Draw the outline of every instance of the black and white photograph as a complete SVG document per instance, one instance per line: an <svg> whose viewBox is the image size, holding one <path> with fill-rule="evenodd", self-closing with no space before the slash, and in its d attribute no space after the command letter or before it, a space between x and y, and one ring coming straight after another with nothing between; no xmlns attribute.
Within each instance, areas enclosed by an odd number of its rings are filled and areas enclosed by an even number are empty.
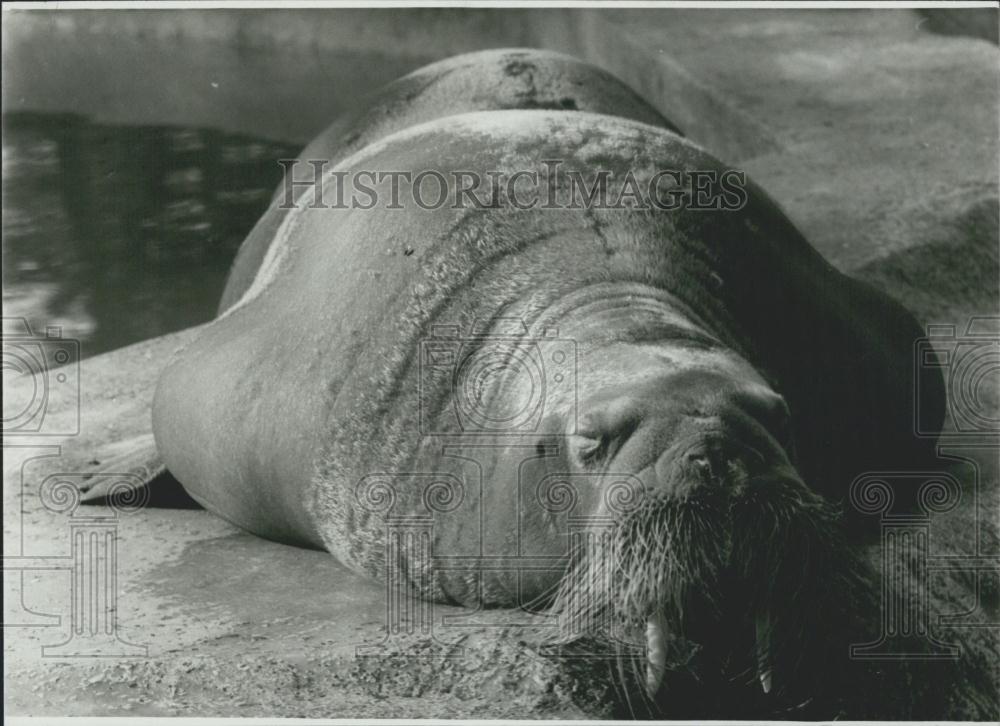
<svg viewBox="0 0 1000 726"><path fill-rule="evenodd" d="M3 723L21 726L598 722L1000 722L1000 7L996 2L326 1L185 0L140 2L11 2L2 7Z"/></svg>

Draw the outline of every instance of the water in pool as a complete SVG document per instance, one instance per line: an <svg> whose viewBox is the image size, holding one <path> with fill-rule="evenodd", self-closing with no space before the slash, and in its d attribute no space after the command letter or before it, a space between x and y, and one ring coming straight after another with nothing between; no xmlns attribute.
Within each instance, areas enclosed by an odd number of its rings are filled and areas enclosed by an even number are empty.
<svg viewBox="0 0 1000 726"><path fill-rule="evenodd" d="M261 215L282 175L277 159L296 156L299 146L201 128L99 125L77 115L16 113L3 115L2 215L3 316L26 318L35 334L57 325L64 336L80 340L80 357L87 357L209 320L214 314L230 263L242 239Z"/></svg>

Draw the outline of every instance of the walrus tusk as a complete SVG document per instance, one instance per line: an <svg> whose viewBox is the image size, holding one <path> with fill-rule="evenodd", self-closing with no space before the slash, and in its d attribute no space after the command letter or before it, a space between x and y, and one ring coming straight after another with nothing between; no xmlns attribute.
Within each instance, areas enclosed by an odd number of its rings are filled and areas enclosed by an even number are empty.
<svg viewBox="0 0 1000 726"><path fill-rule="evenodd" d="M769 616L765 611L757 614L755 623L756 637L757 674L763 690L765 694L769 694L772 687L771 643L770 645L771 627Z"/></svg>
<svg viewBox="0 0 1000 726"><path fill-rule="evenodd" d="M653 614L648 617L646 632L646 692L650 699L654 698L663 680L666 668L666 635L663 620L659 615Z"/></svg>

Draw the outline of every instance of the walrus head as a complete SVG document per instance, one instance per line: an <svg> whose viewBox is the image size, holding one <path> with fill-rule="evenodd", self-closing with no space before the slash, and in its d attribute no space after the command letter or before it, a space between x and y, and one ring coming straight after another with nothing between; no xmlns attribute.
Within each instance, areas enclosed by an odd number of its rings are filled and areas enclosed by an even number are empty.
<svg viewBox="0 0 1000 726"><path fill-rule="evenodd" d="M833 659L848 667L849 644L858 638L856 614L877 611L868 601L873 587L842 534L840 511L803 481L796 464L794 415L767 371L756 370L738 344L665 294L636 286L622 289L608 285L538 317L525 340L470 345L469 369L483 372L467 378L449 375L427 409L449 411L458 390L490 413L490 420L511 420L510 412L543 410L538 423L509 436L462 432L452 438L455 479L476 477L460 468L466 460L482 462L484 488L472 500L481 526L450 526L443 516L434 536L441 552L508 552L531 564L517 571L437 572L440 590L455 603L549 608L558 617L558 644L590 668L591 655L617 664L617 682L629 697L637 693L654 714L675 718L788 714L834 716L825 700L820 711L796 708L851 689L829 671ZM575 366L565 363L530 376L517 351L536 351L533 360L549 362L564 352L549 326L575 345ZM549 557L566 563L566 568L540 566ZM432 465L443 468L447 457L436 457ZM549 389L540 381L563 381Z"/></svg>
<svg viewBox="0 0 1000 726"><path fill-rule="evenodd" d="M642 496L628 509L613 512L604 496L592 511L613 521L600 545L578 548L554 598L563 642L601 639L618 653L618 674L626 693L639 693L654 714L665 711L672 717L705 716L706 703L715 714L787 713L817 697L828 677L831 659L846 660L851 616L864 592L860 566L853 562L841 536L838 510L808 487L796 471L791 414L783 398L743 359L722 346L688 340L603 348L597 370L613 370L615 375L585 381L575 430L567 436L566 463L574 473L589 473L608 488L623 472L642 484Z"/></svg>

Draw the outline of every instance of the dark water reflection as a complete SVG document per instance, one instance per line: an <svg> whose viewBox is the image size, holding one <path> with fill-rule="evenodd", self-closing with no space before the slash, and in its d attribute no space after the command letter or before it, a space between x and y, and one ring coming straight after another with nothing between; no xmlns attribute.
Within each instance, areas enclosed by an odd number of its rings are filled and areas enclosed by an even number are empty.
<svg viewBox="0 0 1000 726"><path fill-rule="evenodd" d="M26 317L35 332L60 325L64 336L79 338L83 358L205 321L213 316L232 259L240 243L265 208L282 172L275 160L296 155L300 147L202 128L103 126L74 115L16 113L3 116L3 315Z"/></svg>

